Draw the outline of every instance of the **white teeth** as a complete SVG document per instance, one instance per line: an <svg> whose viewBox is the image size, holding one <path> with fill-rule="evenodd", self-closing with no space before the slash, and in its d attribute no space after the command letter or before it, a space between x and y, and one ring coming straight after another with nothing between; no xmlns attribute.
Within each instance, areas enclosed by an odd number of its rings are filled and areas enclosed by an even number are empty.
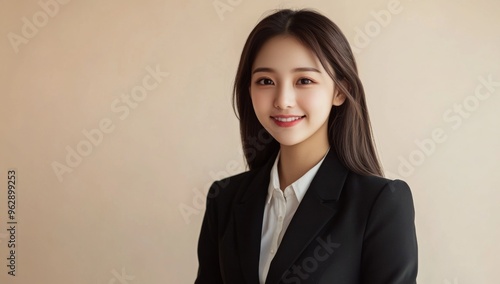
<svg viewBox="0 0 500 284"><path fill-rule="evenodd" d="M275 120L282 122L291 122L299 119L303 117L290 117L286 118L280 117L274 117Z"/></svg>

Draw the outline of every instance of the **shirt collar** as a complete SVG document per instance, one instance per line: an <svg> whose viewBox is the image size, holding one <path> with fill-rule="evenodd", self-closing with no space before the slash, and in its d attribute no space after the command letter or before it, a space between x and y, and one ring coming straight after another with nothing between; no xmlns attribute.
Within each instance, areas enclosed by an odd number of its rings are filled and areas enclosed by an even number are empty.
<svg viewBox="0 0 500 284"><path fill-rule="evenodd" d="M319 168L324 160L330 149L330 147L321 160L302 176L297 180L290 185L292 188L296 196L299 203L300 203L304 196ZM281 190L280 187L279 177L278 170L278 163L280 156L280 151L275 160L272 168L270 174L270 182L268 190L267 203L271 201L273 194L272 195L273 190Z"/></svg>

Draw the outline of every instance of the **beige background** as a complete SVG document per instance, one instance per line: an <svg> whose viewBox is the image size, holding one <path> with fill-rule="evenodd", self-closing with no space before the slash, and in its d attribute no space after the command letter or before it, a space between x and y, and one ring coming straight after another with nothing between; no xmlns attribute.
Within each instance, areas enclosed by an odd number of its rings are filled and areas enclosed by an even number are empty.
<svg viewBox="0 0 500 284"><path fill-rule="evenodd" d="M266 11L279 7L311 7L320 10L340 26L355 48L361 77L365 87L378 148L389 177L405 179L410 185L414 196L419 246L419 283L498 283L500 225L499 190L500 100L499 1L444 0L438 1L394 0L250 1L246 0L194 1L153 0L143 1L68 1L64 4L48 0L41 0L51 4L48 16L38 1L1 1L1 5L0 126L0 283L138 283L193 283L197 268L196 247L208 186L212 181L244 170L237 125L230 103L232 81L245 37ZM9 167L18 170L17 208L17 277L7 276L6 186ZM87 154L58 179L53 167L54 162L66 165L67 147ZM93 146L82 132L97 128L103 123L102 141ZM148 77L148 68L168 73L157 82ZM122 102L132 91L138 99L137 104ZM142 97L143 80L150 90ZM479 86L488 79L493 82L488 88ZM418 143L427 145L426 151L419 149ZM378 15L389 15L384 21Z"/></svg>

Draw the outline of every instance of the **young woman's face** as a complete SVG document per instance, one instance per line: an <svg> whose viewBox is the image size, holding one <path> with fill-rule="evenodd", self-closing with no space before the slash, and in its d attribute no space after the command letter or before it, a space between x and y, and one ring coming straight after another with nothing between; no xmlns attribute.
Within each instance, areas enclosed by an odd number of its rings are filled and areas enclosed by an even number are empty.
<svg viewBox="0 0 500 284"><path fill-rule="evenodd" d="M292 36L277 36L267 41L257 55L252 68L252 75L250 87L250 92L253 106L258 120L269 133L283 146L293 146L304 142L318 140L323 143L328 141L328 119L332 105L340 105L345 101L345 96L337 93L334 83L313 52Z"/></svg>

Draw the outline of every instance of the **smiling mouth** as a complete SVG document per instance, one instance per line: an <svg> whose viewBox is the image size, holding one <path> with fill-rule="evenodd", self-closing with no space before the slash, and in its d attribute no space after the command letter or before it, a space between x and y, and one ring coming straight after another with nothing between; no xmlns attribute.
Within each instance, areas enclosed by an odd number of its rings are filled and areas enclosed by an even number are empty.
<svg viewBox="0 0 500 284"><path fill-rule="evenodd" d="M287 128L292 127L296 125L302 121L306 116L305 115L301 116L289 115L281 115L279 116L271 116L271 118L278 127L282 127Z"/></svg>
<svg viewBox="0 0 500 284"><path fill-rule="evenodd" d="M271 116L271 118L277 121L284 122L292 122L301 119L305 117L305 115L301 116Z"/></svg>

